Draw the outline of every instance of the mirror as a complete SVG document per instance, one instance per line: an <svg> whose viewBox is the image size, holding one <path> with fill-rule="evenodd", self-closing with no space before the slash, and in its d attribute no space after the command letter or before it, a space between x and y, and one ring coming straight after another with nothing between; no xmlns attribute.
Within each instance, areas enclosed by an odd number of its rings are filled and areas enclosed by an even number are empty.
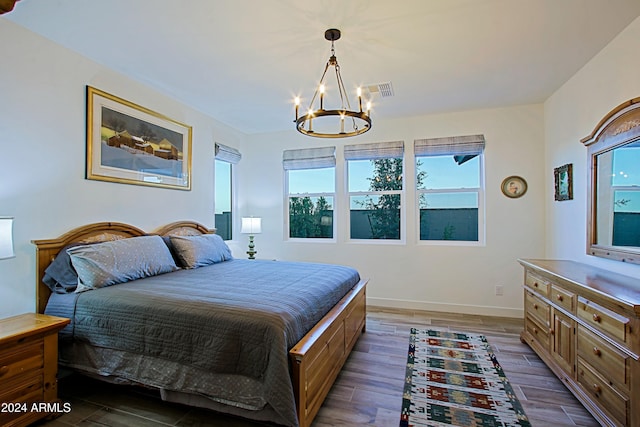
<svg viewBox="0 0 640 427"><path fill-rule="evenodd" d="M632 263L640 264L640 98L635 98L618 106L602 119L591 135L582 140L589 152L590 164L588 187L589 207L587 229L587 254Z"/></svg>

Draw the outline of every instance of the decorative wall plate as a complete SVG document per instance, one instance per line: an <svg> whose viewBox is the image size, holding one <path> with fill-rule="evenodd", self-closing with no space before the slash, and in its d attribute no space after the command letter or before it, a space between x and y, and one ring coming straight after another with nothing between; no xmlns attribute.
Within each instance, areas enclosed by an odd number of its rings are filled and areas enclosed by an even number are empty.
<svg viewBox="0 0 640 427"><path fill-rule="evenodd" d="M528 187L525 179L519 176L509 176L502 181L501 187L502 193L506 196L510 198L518 198L522 196L526 193Z"/></svg>

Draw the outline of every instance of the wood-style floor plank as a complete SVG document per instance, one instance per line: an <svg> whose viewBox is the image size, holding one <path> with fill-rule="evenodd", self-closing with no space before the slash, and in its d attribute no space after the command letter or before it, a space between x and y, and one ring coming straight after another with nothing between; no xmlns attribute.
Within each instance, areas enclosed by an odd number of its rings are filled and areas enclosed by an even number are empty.
<svg viewBox="0 0 640 427"><path fill-rule="evenodd" d="M534 427L584 426L595 427L599 425L526 344L520 342L519 337L523 324L522 320L450 313L429 312L368 307L366 332L360 338L314 422L313 427L362 426L394 427L399 423L410 327L479 333L486 336ZM65 426L174 426L191 427L204 426L243 427L270 426L216 413L210 411L162 402L155 393L145 390L96 382L77 375L72 375L60 380L60 396L63 401L72 403L72 412L51 421L40 423L48 427Z"/></svg>

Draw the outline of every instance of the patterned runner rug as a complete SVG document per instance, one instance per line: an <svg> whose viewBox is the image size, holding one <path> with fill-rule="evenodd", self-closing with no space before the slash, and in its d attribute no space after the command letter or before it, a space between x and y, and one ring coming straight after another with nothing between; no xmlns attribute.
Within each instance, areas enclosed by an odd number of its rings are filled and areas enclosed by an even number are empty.
<svg viewBox="0 0 640 427"><path fill-rule="evenodd" d="M485 337L475 334L412 329L411 332L403 398L400 427L425 426L501 427L532 426Z"/></svg>

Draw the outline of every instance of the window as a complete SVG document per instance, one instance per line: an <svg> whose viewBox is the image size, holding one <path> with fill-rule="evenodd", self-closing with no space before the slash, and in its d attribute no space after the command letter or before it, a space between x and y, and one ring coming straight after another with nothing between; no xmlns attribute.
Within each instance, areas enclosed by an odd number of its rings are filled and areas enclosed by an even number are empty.
<svg viewBox="0 0 640 427"><path fill-rule="evenodd" d="M230 240L234 237L232 231L233 218L232 214L233 204L233 165L239 162L241 155L236 149L219 144L215 144L214 179L214 209L216 233L221 236L224 240Z"/></svg>
<svg viewBox="0 0 640 427"><path fill-rule="evenodd" d="M403 153L404 145L403 141L353 145L345 145L345 159L347 163L348 185L348 192L350 211L350 239L361 239L400 240L402 235L402 214L401 210L403 194Z"/></svg>
<svg viewBox="0 0 640 427"><path fill-rule="evenodd" d="M293 238L333 239L334 235L335 176L335 146L309 149L287 150L283 152L283 166L286 172L287 197L288 237Z"/></svg>
<svg viewBox="0 0 640 427"><path fill-rule="evenodd" d="M483 135L416 140L414 146L416 161L416 183L419 214L419 240L424 241L458 241L479 242L483 240L483 201L484 197L482 180L484 139Z"/></svg>
<svg viewBox="0 0 640 427"><path fill-rule="evenodd" d="M640 163L640 148L635 143L623 146L610 151L613 156L610 185L613 200L603 200L608 206L613 206L613 224L611 228L611 239L613 246L640 246L640 177L634 173ZM599 194L605 195L604 189L609 188L607 184L598 187ZM609 219L603 214L598 217L599 222L604 222ZM608 212L603 207L599 212Z"/></svg>

